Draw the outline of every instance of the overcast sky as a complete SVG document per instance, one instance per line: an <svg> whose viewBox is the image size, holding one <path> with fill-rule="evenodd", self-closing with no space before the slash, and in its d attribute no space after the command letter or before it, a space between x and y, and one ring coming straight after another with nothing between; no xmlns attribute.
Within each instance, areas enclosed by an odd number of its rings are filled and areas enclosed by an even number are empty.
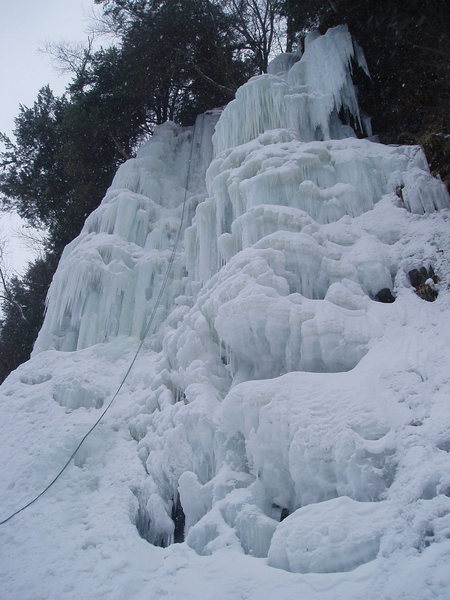
<svg viewBox="0 0 450 600"><path fill-rule="evenodd" d="M38 90L48 83L57 95L63 92L68 79L57 73L49 56L39 51L48 42L84 42L87 38L89 18L94 6L94 0L0 0L0 131L10 136L20 104L31 106L36 98ZM6 242L6 259L10 269L21 272L33 254L14 233L22 228L18 217L7 216L0 218L0 246L2 241Z"/></svg>
<svg viewBox="0 0 450 600"><path fill-rule="evenodd" d="M30 107L35 100L38 90L48 82L57 94L64 90L67 79L57 73L53 66L51 57L39 51L48 42L82 42L87 39L87 30L89 26L88 16L95 5L93 0L0 0L0 131L10 133L13 126L13 119L17 115L20 102Z"/></svg>

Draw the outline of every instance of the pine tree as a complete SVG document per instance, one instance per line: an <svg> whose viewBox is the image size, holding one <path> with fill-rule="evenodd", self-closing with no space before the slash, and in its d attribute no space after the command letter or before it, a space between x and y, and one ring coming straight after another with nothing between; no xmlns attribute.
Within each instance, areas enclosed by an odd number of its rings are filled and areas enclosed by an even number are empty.
<svg viewBox="0 0 450 600"><path fill-rule="evenodd" d="M8 285L8 298L3 298L2 305L2 317L0 321L0 383L14 369L29 358L34 343L43 321L46 294L56 265L55 256L48 255L44 258L40 258L30 265L22 279L14 277Z"/></svg>

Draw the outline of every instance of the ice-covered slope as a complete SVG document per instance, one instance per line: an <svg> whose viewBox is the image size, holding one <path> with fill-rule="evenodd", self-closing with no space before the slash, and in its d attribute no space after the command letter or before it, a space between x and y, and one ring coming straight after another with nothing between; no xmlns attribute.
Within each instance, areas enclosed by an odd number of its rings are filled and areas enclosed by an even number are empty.
<svg viewBox="0 0 450 600"><path fill-rule="evenodd" d="M84 599L269 600L449 599L450 582L450 332L449 199L444 186L430 175L423 153L418 147L385 146L357 137L338 116L347 113L360 120L348 62L354 57L364 64L343 26L320 37L311 36L301 61L289 55L277 60L269 74L252 79L223 111L200 116L193 130L164 124L134 159L121 167L102 205L89 217L81 235L66 248L50 291L48 312L31 360L10 376L1 388L1 519L33 497L51 480L116 390L131 361L156 300L179 226L185 197L187 209L172 273L153 327L117 401L80 450L70 468L39 501L0 528L0 578L4 600ZM411 270L425 268L428 282L417 283Z"/></svg>

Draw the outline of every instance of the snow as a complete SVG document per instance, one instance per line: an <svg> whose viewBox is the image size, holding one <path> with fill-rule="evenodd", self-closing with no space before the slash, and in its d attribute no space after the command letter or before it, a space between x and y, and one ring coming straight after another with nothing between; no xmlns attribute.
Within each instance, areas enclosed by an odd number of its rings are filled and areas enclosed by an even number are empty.
<svg viewBox="0 0 450 600"><path fill-rule="evenodd" d="M441 182L432 177L419 147L386 146L356 137L337 118L342 105L359 118L349 69L351 58L363 59L343 26L321 36L311 34L301 60L282 57L269 74L251 79L227 108L201 116L193 129L164 124L133 160L121 167L101 206L90 215L80 236L66 248L50 290L47 315L30 361L11 374L1 387L1 515L2 519L39 493L57 472L116 391L136 351L159 291L179 227L183 234L154 325L114 405L80 449L68 470L38 502L0 527L2 599L120 599L265 600L270 598L321 600L447 600L450 587L450 384L449 197ZM431 266L440 279L430 280L439 295L433 303L418 296L409 281L409 270ZM378 302L381 290L390 290L395 302ZM184 198L188 212L181 223Z"/></svg>
<svg viewBox="0 0 450 600"><path fill-rule="evenodd" d="M358 502L346 496L299 508L295 513L284 520L277 530L271 545L268 560L270 565L295 572L306 573L314 572L327 573L349 571L376 558L379 551L381 535L392 523L392 517L383 502L373 505L367 502Z"/></svg>

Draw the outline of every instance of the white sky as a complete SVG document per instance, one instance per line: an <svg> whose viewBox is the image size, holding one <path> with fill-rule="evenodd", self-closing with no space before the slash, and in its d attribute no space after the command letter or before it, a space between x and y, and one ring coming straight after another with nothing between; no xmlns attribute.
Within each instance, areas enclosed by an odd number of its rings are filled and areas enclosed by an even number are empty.
<svg viewBox="0 0 450 600"><path fill-rule="evenodd" d="M53 67L51 57L38 51L48 42L84 42L87 38L87 29L89 25L89 15L95 5L93 0L0 0L0 130L9 134L13 126L13 119L18 113L19 104L32 105L40 88L48 83L56 93L61 93L64 89L67 79L59 75Z"/></svg>
<svg viewBox="0 0 450 600"><path fill-rule="evenodd" d="M39 89L48 83L57 95L63 93L68 78L57 73L53 66L51 57L39 51L47 42L84 42L87 38L90 15L94 6L94 0L0 0L0 131L10 136L20 105L32 106ZM13 232L21 229L20 220L15 216L7 215L3 217L0 212L0 242L6 241L7 262L10 270L21 272L33 254Z"/></svg>

